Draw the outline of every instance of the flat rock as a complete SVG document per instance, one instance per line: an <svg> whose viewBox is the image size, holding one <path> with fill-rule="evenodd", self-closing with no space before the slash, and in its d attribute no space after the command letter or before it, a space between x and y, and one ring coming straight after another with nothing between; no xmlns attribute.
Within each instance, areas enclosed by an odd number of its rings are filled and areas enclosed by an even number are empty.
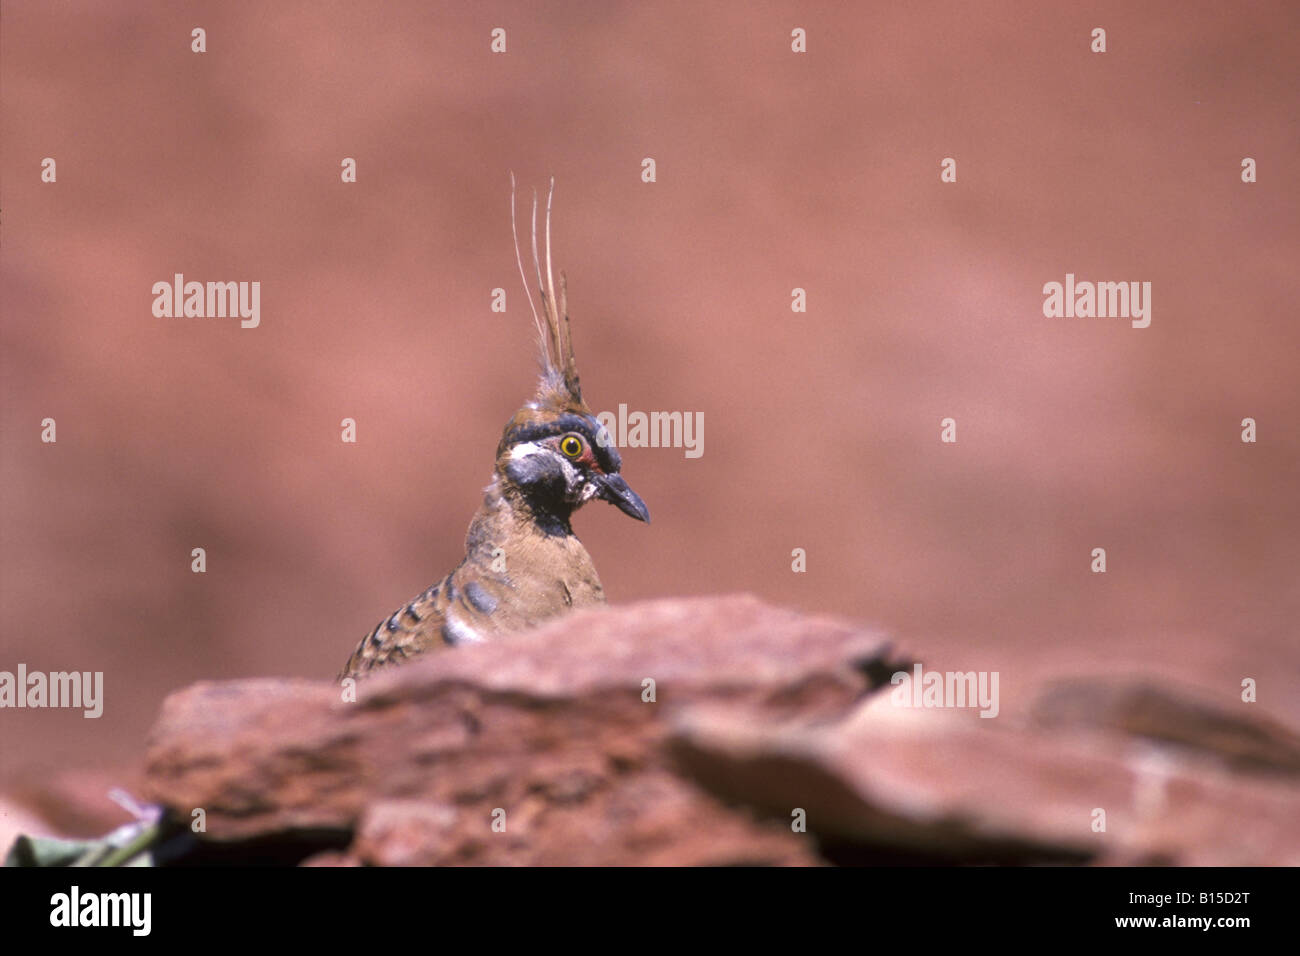
<svg viewBox="0 0 1300 956"><path fill-rule="evenodd" d="M929 861L939 863L1098 863L1194 865L1300 865L1300 790L1294 780L1272 774L1247 775L1181 748L1172 750L1109 728L1100 731L1050 730L981 718L970 712L897 707L881 692L850 719L833 727L762 727L738 720L734 714L695 712L680 719L670 744L683 770L724 800L738 800L775 816L802 810L826 857L837 862Z"/></svg>
<svg viewBox="0 0 1300 956"><path fill-rule="evenodd" d="M467 863L817 863L813 842L782 824L721 802L672 770L663 745L671 715L706 702L763 722L841 718L885 672L886 645L879 635L837 619L801 615L743 597L659 601L577 613L542 629L497 642L435 654L358 682L355 703L336 685L279 679L197 684L169 697L149 742L145 794L184 819L203 808L209 841L262 840L280 831L352 832L356 839L344 855L323 854L312 861L396 864Z"/></svg>
<svg viewBox="0 0 1300 956"><path fill-rule="evenodd" d="M1300 864L1300 775L1295 774L1296 733L1253 705L1227 708L1156 680L1044 682L1035 704L984 719L974 710L896 705L888 677L909 663L895 658L881 635L839 619L804 615L741 596L666 600L575 613L544 628L491 643L440 652L347 686L289 679L197 684L168 697L149 744L143 793L185 822L201 807L208 826L199 843L211 853L314 865L612 865L898 863Z"/></svg>

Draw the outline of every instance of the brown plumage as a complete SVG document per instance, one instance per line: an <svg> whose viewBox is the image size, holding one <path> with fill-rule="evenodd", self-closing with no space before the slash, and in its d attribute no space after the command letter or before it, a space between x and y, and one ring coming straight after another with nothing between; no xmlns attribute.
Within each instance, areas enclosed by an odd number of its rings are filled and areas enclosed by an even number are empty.
<svg viewBox="0 0 1300 956"><path fill-rule="evenodd" d="M545 279L537 246L537 199L533 201L533 259L545 320L532 309L539 336L541 377L535 398L517 411L502 433L489 486L467 532L465 557L448 575L380 623L356 648L339 677L353 677L439 649L485 640L533 626L572 609L605 602L604 592L591 558L571 529L571 513L591 498L602 498L632 517L649 522L649 511L620 475L621 459L605 431L582 399L567 311L565 278L561 272L558 300L551 263L550 230L552 183L546 215ZM521 276L524 272L515 228L515 245ZM512 229L514 225L514 196L512 175Z"/></svg>

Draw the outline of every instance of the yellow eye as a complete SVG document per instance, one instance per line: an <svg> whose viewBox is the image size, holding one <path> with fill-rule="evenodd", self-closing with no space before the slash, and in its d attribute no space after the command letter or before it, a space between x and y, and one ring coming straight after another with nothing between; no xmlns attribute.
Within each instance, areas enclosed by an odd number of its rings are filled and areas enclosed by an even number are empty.
<svg viewBox="0 0 1300 956"><path fill-rule="evenodd" d="M570 458L576 459L583 453L584 447L582 440L576 436L572 435L568 435L563 438L560 444L560 448L564 455Z"/></svg>

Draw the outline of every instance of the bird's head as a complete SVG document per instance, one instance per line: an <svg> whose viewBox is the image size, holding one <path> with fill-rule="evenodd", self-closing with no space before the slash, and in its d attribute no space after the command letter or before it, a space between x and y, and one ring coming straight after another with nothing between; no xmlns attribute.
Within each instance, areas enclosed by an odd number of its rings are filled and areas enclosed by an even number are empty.
<svg viewBox="0 0 1300 956"><path fill-rule="evenodd" d="M566 523L572 512L592 499L603 499L630 516L647 522L651 519L645 503L629 486L621 474L622 461L606 430L590 412L570 410L560 414L547 413L530 403L519 410L506 429L498 448L497 473L509 485L513 487L536 515L560 519Z"/></svg>
<svg viewBox="0 0 1300 956"><path fill-rule="evenodd" d="M533 206L533 259L546 322L533 310L539 336L541 378L536 396L516 413L506 427L497 451L496 474L513 496L522 500L543 524L550 521L567 530L570 513L593 498L605 500L636 519L649 522L649 509L621 476L622 460L608 433L583 400L573 350L567 311L565 276L561 273L558 300L550 260L550 199L548 195L546 229L546 257L545 280L537 250L536 197ZM516 231L516 250L522 277L523 271ZM512 226L515 207L512 194Z"/></svg>

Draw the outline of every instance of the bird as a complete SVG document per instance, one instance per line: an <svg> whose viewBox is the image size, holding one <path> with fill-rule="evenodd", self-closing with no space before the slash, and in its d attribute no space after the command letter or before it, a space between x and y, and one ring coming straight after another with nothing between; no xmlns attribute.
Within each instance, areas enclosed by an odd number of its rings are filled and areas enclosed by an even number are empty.
<svg viewBox="0 0 1300 956"><path fill-rule="evenodd" d="M362 639L338 676L341 682L433 652L491 640L510 633L528 629L576 609L606 604L606 595L591 557L572 529L572 514L586 503L599 498L641 522L651 521L647 505L622 476L622 459L607 430L584 401L574 355L567 305L567 279L561 271L558 296L551 259L551 209L555 186L553 177L546 203L544 272L537 246L537 196L534 192L532 212L532 259L543 315L528 295L537 335L541 374L535 395L517 410L503 430L484 498L467 529L464 558L447 575L382 621ZM511 221L518 267L527 292L529 286L519 248L513 173Z"/></svg>

